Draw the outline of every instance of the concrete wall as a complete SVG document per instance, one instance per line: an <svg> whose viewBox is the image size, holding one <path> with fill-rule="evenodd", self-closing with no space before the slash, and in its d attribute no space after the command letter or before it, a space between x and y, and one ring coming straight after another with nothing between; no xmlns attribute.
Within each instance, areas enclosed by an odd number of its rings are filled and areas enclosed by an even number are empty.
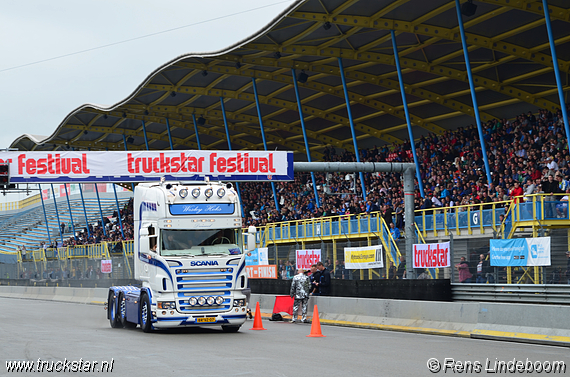
<svg viewBox="0 0 570 377"><path fill-rule="evenodd" d="M309 315L313 316L313 310L317 305L321 324L336 325L453 336L528 342L566 346L570 347L570 306L497 303L471 303L376 299L328 297L311 297L309 301ZM0 297L61 301L88 304L103 304L107 301L108 288L98 288L0 286ZM254 311L258 301L260 310L265 317L272 313L276 295L251 294L251 307Z"/></svg>

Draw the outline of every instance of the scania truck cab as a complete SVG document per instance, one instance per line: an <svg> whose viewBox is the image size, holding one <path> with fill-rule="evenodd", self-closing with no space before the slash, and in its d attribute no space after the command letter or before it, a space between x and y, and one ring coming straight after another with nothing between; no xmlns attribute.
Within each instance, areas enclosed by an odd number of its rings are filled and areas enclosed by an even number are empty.
<svg viewBox="0 0 570 377"><path fill-rule="evenodd" d="M237 332L246 319L247 305L245 291L248 286L244 255L244 238L240 204L237 193L231 184L205 182L195 183L163 182L158 183L141 183L135 188L134 203L134 276L141 286L116 286L109 289L107 308L111 327L141 327L144 332L160 329L190 326L221 326L225 332ZM255 248L255 237L250 231L246 242L251 250Z"/></svg>

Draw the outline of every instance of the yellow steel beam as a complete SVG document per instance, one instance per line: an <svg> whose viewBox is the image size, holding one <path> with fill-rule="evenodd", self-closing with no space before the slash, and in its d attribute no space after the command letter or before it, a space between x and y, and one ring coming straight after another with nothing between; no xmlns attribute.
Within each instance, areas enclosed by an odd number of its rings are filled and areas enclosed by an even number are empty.
<svg viewBox="0 0 570 377"><path fill-rule="evenodd" d="M492 4L493 5L505 6L527 12L535 14L540 16L544 16L544 11L542 6L542 2L533 0L478 0L479 2ZM570 9L565 9L560 7L554 6L549 4L550 16L552 20L560 20L568 22L570 21Z"/></svg>
<svg viewBox="0 0 570 377"><path fill-rule="evenodd" d="M384 18L373 20L373 17L368 17L345 15L341 17L331 17L323 13L295 12L288 17L304 19L312 19L316 21L329 22L341 25L350 26L356 26L381 30L393 30L401 32L407 32L436 38L449 40L461 43L461 39L458 28L447 28L425 24L417 24L417 20L409 22ZM529 60L547 66L552 66L552 61L551 56L538 51L531 51L532 49L510 43L504 42L502 40L526 30L536 27L545 22L542 19L531 22L492 38L472 33L466 33L466 41L470 45L487 48L493 50ZM561 70L567 72L570 68L570 62L561 60L560 64ZM375 41L371 44L359 49L360 52L369 50L380 43ZM489 15L495 16L494 12L488 12ZM497 10L497 13L505 12ZM462 53L461 48L458 53Z"/></svg>
<svg viewBox="0 0 570 377"><path fill-rule="evenodd" d="M321 56L328 57L332 56L364 61L375 61L380 64L394 65L394 57L391 55L369 52L360 53L347 49L335 48L317 49L311 46L300 46L297 45L288 47L293 50L304 50L307 55ZM474 78L475 85L479 85L508 96L518 98L523 101L550 110L554 110L559 106L554 103L544 98L536 98L532 94L517 88L503 85L499 82L483 77L475 75ZM403 57L401 60L402 67L430 73L436 75L444 76L455 79L460 81L467 82L467 75L465 71L443 66L436 65L413 59ZM314 64L311 68L314 72L320 72L333 74L338 68L331 66L322 67ZM269 45L252 43L250 48L258 50L271 49ZM357 73L356 77L352 72L346 72L347 78L360 80ZM363 74L364 78L372 75Z"/></svg>
<svg viewBox="0 0 570 377"><path fill-rule="evenodd" d="M211 72L228 73L234 75L259 78L283 83L289 85L287 89L293 89L292 77L288 75L280 75L273 72L249 69L237 69L233 67L221 66L212 67ZM407 93L432 101L454 110L464 111L468 115L473 116L472 107L454 100L445 99L444 96L427 90L417 90L405 85L405 89ZM368 96L362 96L349 91L350 100L400 118L406 119L401 106L393 106ZM399 83L394 80L377 80L375 76L357 72L354 73L350 70L345 70L345 74L363 82L371 83L391 89L399 91ZM307 83L299 85L322 93L344 98L341 86L333 86L319 83L311 77ZM263 66L275 66L275 64L285 64L287 69L294 68L314 71L315 66L294 61L286 63L282 62L276 63L277 59L265 58L256 63ZM427 123L421 118L411 113L411 122L432 132L441 133L445 130L435 124ZM173 90L168 85L147 85L148 89L165 90ZM180 93L205 94L197 90L180 87ZM381 137L389 143L400 142L396 138L387 140L385 135ZM182 63L188 68L196 68L192 63ZM482 117L486 119L493 119L491 115L482 113ZM333 74L340 74L339 68L334 68ZM331 72L323 72L322 75L329 75ZM359 131L366 132L364 128L369 129L365 126ZM349 86L354 85L349 82ZM380 135L372 135L378 137Z"/></svg>

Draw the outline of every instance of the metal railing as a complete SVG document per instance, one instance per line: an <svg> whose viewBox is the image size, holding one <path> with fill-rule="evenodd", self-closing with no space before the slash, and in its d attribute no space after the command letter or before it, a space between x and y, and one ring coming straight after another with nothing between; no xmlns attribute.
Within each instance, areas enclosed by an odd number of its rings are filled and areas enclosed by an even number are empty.
<svg viewBox="0 0 570 377"><path fill-rule="evenodd" d="M570 285L554 284L549 285L541 284L518 284L514 285L492 284L452 284L452 297L453 301L502 302L512 302L529 304L534 303L570 305Z"/></svg>

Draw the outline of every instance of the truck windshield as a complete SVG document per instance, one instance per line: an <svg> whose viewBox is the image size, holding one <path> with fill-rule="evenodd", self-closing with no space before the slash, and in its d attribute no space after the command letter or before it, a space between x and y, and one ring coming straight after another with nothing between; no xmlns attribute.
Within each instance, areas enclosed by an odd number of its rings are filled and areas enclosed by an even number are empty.
<svg viewBox="0 0 570 377"><path fill-rule="evenodd" d="M162 229L161 234L161 255L166 256L180 256L189 255L193 256L212 255L230 255L241 254L241 249L235 235L240 232L233 229L182 230L170 229Z"/></svg>

